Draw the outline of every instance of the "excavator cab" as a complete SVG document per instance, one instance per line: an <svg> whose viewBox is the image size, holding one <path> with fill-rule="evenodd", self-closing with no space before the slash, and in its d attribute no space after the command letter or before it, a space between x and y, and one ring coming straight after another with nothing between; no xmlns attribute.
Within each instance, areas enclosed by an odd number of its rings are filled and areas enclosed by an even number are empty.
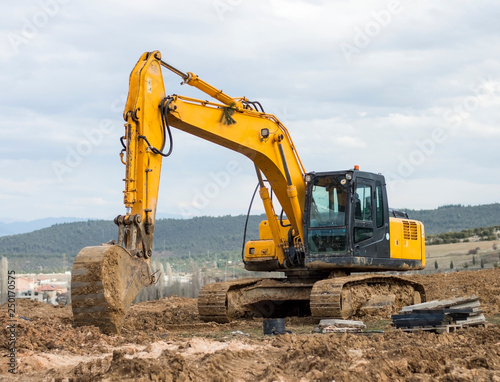
<svg viewBox="0 0 500 382"><path fill-rule="evenodd" d="M304 218L305 256L305 266L310 269L338 269L362 271L377 270L387 270L418 269L422 267L422 259L398 258L391 256L391 245L390 218L384 176L363 171L355 170L316 173L312 172L306 175L306 204ZM424 245L420 237L419 246Z"/></svg>

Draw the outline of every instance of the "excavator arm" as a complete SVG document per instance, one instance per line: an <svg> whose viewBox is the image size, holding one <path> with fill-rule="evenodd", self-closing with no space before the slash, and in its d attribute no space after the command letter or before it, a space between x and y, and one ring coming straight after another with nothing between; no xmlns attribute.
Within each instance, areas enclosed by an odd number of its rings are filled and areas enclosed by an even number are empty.
<svg viewBox="0 0 500 382"><path fill-rule="evenodd" d="M166 97L162 81L155 82L155 86L149 87L150 92L144 102L151 106L160 105L157 111L151 110L150 118L163 121L166 131L171 126L247 156L255 165L260 185L259 193L263 201L274 245L272 251L281 266L286 260L285 247L295 244L299 247L303 244L303 220L305 196L305 171L289 133L285 126L273 115L258 110L258 106L244 98L233 98L202 80L194 73L184 73L163 61L159 51L143 55L143 59L151 62L149 68L153 69L160 65L179 75L185 83L195 87L221 103L217 103L174 95ZM288 235L284 235L270 197L269 189L265 186L261 173L263 173L286 215L292 229L292 243L289 243ZM125 114L133 115L140 112L133 109L128 102ZM143 66L140 59L133 72ZM131 85L131 89L141 88L141 84ZM148 75L146 71L144 83L148 84ZM156 76L156 69L150 75Z"/></svg>
<svg viewBox="0 0 500 382"><path fill-rule="evenodd" d="M129 92L124 112L125 134L121 139L123 147L121 158L126 167L124 198L126 213L115 218L118 229L118 238L116 242L96 247L86 247L76 256L72 273L72 305L75 323L79 325L97 324L104 332L113 333L119 332L128 308L140 290L154 282L150 269L150 259L152 254L155 220L162 158L169 155L172 149L171 126L242 154L252 160L255 165L260 186L260 195L264 205L273 244L269 254L284 268L287 255L285 249L291 245L302 249L305 190L305 171L287 129L275 116L258 110L258 106L244 98L233 98L203 81L193 73L183 73L161 60L160 52L154 51L142 55L130 75ZM219 102L215 103L175 95L166 97L162 74L162 66L181 76L184 82L199 89ZM266 179L284 211L291 227L284 230L274 209L269 190L265 185L262 174ZM168 140L170 146L168 152L164 151Z"/></svg>
<svg viewBox="0 0 500 382"><path fill-rule="evenodd" d="M158 105L165 96L161 67L157 59L146 53L140 59L131 74L129 93L124 113L125 125L125 134L121 139L123 147L121 158L126 167L125 176L124 204L126 208L126 214L114 218L118 228L118 237L116 241L94 247L87 247L81 250L73 264L71 290L73 314L75 325L95 325L100 327L103 332L111 334L120 332L126 312L136 296L144 287L150 285L155 281L150 269L150 260L152 254L156 209L162 158L165 154L161 151L167 138L161 128L161 118Z"/></svg>
<svg viewBox="0 0 500 382"><path fill-rule="evenodd" d="M287 129L274 115L258 111L256 106L244 98L233 98L210 85L192 73L184 73L161 60L160 51L143 54L130 75L129 94L124 113L125 125L124 150L127 154L124 199L125 205L129 212L124 216L117 217L116 222L119 227L119 244L141 257L147 258L151 256L157 198L162 157L170 155L172 145L170 126L245 155L254 162L260 185L260 194L263 201L274 246L274 252L280 265L286 260L284 248L288 243L288 238L284 235L269 195L269 189L265 186L261 173L265 176L285 213L293 231L292 236L299 244L303 242L303 221L305 194L305 171ZM209 102L176 95L166 96L161 70L162 66L179 75L185 83L195 87L221 103ZM170 148L168 153L163 152L168 135Z"/></svg>

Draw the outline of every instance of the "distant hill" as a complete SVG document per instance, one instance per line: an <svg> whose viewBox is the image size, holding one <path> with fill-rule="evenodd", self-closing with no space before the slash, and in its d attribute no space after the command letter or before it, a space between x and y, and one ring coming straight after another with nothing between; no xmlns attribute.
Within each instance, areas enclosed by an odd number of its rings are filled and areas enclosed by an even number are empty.
<svg viewBox="0 0 500 382"><path fill-rule="evenodd" d="M6 256L9 261L9 267L21 271L36 271L69 268L80 250L87 246L99 245L117 238L118 230L116 225L112 221L96 220L91 221L58 224L29 233L0 237L0 256ZM197 217L190 219L160 219L156 221L154 250L176 256L191 255L195 257L201 254L232 251L237 251L241 249L246 216L226 216L222 217ZM247 233L247 239L258 239L258 225L264 216L251 216Z"/></svg>
<svg viewBox="0 0 500 382"><path fill-rule="evenodd" d="M500 203L475 206L449 205L444 206L431 210L405 210L408 214L410 218L422 221L424 224L426 234L435 234L447 232L456 232L468 229L483 227L487 227L500 225Z"/></svg>
<svg viewBox="0 0 500 382"><path fill-rule="evenodd" d="M17 234L26 233L52 226L52 225L57 224L71 222L86 221L87 219L68 217L53 218L49 217L49 218L38 219L33 221L21 222L16 221L14 222L0 222L0 236L12 235Z"/></svg>
<svg viewBox="0 0 500 382"><path fill-rule="evenodd" d="M0 237L0 256L7 256L11 268L21 271L34 271L70 268L74 258L83 247L100 244L117 238L117 228L112 221L96 220L58 224L29 233ZM154 248L157 256L173 256L180 257L189 255L195 258L209 254L236 252L241 250L245 220L245 216L225 216L221 217L198 217L190 219L159 219L156 224ZM406 210L410 218L419 220L424 223L427 235L483 227L500 226L500 204L489 205L473 206L450 205L431 210ZM251 216L247 239L258 239L258 225L264 216Z"/></svg>

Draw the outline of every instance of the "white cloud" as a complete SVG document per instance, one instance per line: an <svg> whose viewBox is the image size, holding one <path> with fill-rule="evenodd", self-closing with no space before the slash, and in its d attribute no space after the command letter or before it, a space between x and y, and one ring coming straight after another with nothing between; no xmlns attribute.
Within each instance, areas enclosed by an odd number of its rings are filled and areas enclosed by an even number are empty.
<svg viewBox="0 0 500 382"><path fill-rule="evenodd" d="M1 215L22 220L47 216L112 217L123 212L122 197L124 167L119 161L119 138L123 133L122 111L131 69L144 51L160 49L164 59L183 70L195 72L208 82L234 96L245 96L262 102L265 110L277 114L288 127L307 171L339 170L359 164L363 170L392 174L403 191L390 196L397 207L428 208L450 203L477 204L497 201L500 172L498 154L500 58L498 23L500 4L492 0L441 2L426 0L415 2L401 1L401 12L393 13L390 19L348 63L338 45L342 42L353 44L358 30L362 30L388 9L389 1L299 1L270 0L259 2L221 0L223 12L211 2L196 1L168 3L157 0L136 1L81 2L53 0L61 5L59 10L50 15L39 2L27 5L22 2L4 3L0 17L0 59L2 63L0 103L0 156L0 197L8 203ZM243 170L202 209L201 214L244 214L256 180L249 159L176 131L174 154L164 161L158 211L178 215L180 206L192 206L195 191L210 183L210 173L222 172L229 161L237 160ZM59 181L52 164L68 165L68 156L99 130L100 123L110 120L113 126ZM165 71L166 92L207 99L193 88L179 85L180 79ZM28 38L21 33L39 12L46 12L51 17ZM495 94L480 97L477 107L473 104L477 88L484 82L497 88ZM440 128L447 134L446 139L431 146L424 146ZM13 33L26 38L16 46L11 45ZM452 200L441 197L454 185ZM402 175L406 160L413 168Z"/></svg>
<svg viewBox="0 0 500 382"><path fill-rule="evenodd" d="M97 197L92 197L90 198L81 198L75 199L72 203L72 205L77 206L84 206L90 208L103 206L107 204L108 204L103 198Z"/></svg>

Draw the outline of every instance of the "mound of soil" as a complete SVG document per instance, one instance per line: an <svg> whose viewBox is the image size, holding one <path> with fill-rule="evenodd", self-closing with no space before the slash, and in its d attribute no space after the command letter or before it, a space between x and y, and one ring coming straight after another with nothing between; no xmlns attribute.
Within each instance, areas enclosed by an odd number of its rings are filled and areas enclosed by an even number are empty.
<svg viewBox="0 0 500 382"><path fill-rule="evenodd" d="M110 336L100 333L96 327L73 328L71 307L57 307L26 300L16 301L17 324L16 328L18 375L8 374L7 357L0 363L0 380L47 381L331 381L487 381L500 382L500 325L496 323L500 321L500 270L473 271L410 277L426 286L428 300L450 298L475 294L480 298L481 308L493 323L486 327L468 328L445 334L425 332L406 333L387 327L388 320L380 324L387 329L383 333L343 334L313 334L311 320L295 318L287 321L287 326L293 333L274 337L262 336L262 324L260 320L238 321L228 324L203 323L198 318L195 299L174 297L134 305L125 320L125 325L120 335ZM8 354L9 319L7 305L0 306L0 350L4 356Z"/></svg>

